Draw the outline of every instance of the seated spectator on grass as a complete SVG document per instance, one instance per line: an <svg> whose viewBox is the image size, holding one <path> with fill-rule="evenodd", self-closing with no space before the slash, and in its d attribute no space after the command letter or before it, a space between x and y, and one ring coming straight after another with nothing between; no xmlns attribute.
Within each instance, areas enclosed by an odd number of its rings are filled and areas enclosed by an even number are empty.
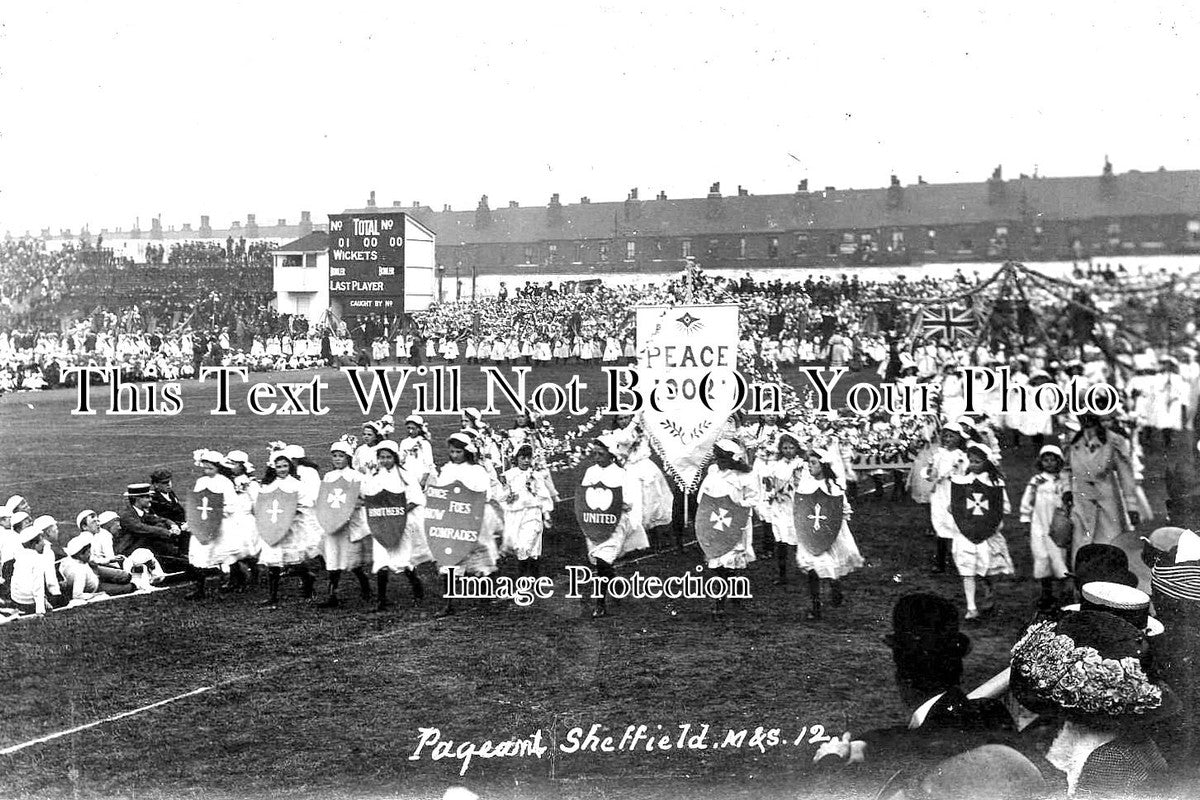
<svg viewBox="0 0 1200 800"><path fill-rule="evenodd" d="M98 594L117 595L134 592L130 574L116 570L107 569L107 579L102 579L96 568L90 563L93 535L86 532L78 535L68 541L65 547L66 556L59 564L59 572L62 577L65 593L69 600L76 601L86 600Z"/></svg>
<svg viewBox="0 0 1200 800"><path fill-rule="evenodd" d="M55 568L54 561L40 530L31 525L23 526L18 536L19 548L15 555L11 580L11 599L14 606L22 613L44 615L48 608L60 607L66 603Z"/></svg>
<svg viewBox="0 0 1200 800"><path fill-rule="evenodd" d="M150 513L154 515L171 521L182 529L186 527L186 512L173 490L172 483L172 473L164 468L153 472L150 477L150 482L152 487Z"/></svg>

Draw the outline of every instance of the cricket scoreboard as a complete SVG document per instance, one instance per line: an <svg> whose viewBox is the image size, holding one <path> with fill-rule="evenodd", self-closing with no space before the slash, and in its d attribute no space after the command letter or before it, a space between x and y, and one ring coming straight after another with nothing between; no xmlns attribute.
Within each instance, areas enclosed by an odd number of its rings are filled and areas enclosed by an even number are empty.
<svg viewBox="0 0 1200 800"><path fill-rule="evenodd" d="M400 314L404 312L405 286L406 214L398 212L338 214L329 216L329 296L340 303L344 314L351 315L379 313Z"/></svg>

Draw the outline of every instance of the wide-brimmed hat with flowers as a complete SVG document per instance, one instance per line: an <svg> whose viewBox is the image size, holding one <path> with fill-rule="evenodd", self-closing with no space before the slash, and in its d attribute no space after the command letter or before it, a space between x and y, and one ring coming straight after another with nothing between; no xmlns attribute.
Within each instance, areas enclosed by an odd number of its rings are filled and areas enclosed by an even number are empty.
<svg viewBox="0 0 1200 800"><path fill-rule="evenodd" d="M1178 701L1165 685L1154 683L1146 674L1141 659L1147 648L1143 632L1118 617L1093 611L1068 612L1057 621L1043 621L1030 626L1012 649L1011 689L1018 702L1035 713L1062 716L1085 725L1105 729L1158 721L1178 711Z"/></svg>

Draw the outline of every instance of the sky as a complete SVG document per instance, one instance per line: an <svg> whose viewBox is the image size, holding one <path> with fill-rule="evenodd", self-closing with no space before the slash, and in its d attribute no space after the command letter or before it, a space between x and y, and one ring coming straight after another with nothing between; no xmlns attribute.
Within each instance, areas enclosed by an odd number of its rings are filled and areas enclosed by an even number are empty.
<svg viewBox="0 0 1200 800"><path fill-rule="evenodd" d="M884 187L893 173L905 183L982 181L1000 164L1005 174L1098 175L1107 154L1117 170L1200 169L1200 81L1196 81L1200 4L1129 2L624 3L548 2L209 2L201 3L8 2L0 12L0 231L127 228L161 215L164 228L197 225L205 213L219 229L254 212L260 225L312 211L314 220L363 204L374 189L379 202L473 209L485 193L492 205L545 205L554 192L565 202L623 200L634 186L642 196L700 197L718 180L723 193L786 194L807 177L811 189Z"/></svg>

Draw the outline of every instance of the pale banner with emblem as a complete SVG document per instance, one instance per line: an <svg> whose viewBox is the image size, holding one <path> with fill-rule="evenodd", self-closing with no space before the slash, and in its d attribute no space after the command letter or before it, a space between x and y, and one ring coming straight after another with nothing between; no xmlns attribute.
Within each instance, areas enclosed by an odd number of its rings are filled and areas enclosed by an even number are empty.
<svg viewBox="0 0 1200 800"><path fill-rule="evenodd" d="M686 491L695 490L711 457L714 444L727 435L736 392L735 378L739 341L738 304L693 304L672 306L642 306L636 308L637 386L646 402L643 406L643 425L668 474ZM708 405L701 397L702 387L707 388ZM650 392L657 387L655 409Z"/></svg>

